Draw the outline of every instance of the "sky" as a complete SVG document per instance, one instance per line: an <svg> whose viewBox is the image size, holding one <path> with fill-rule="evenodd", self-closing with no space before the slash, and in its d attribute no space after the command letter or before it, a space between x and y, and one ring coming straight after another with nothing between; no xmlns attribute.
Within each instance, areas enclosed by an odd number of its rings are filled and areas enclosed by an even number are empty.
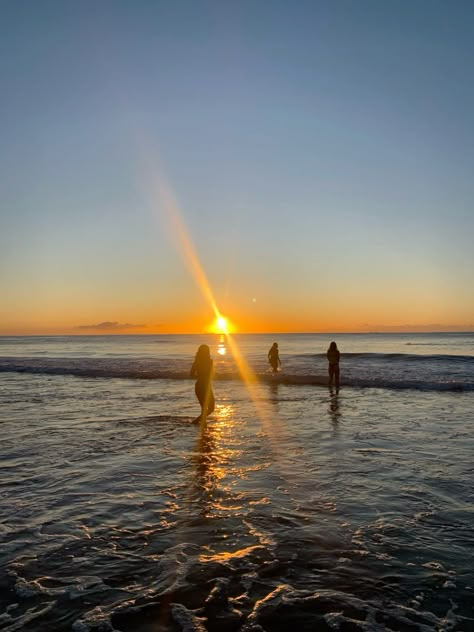
<svg viewBox="0 0 474 632"><path fill-rule="evenodd" d="M198 333L210 329L217 312L227 317L233 331L250 332L474 330L474 4L470 1L408 0L223 1L2 0L0 10L0 334L127 333Z"/></svg>

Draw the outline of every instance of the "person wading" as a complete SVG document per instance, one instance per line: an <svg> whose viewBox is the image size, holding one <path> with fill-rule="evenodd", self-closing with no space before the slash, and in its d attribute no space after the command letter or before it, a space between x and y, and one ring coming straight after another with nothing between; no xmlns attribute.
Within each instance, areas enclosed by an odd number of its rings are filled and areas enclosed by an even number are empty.
<svg viewBox="0 0 474 632"><path fill-rule="evenodd" d="M203 344L198 349L190 373L190 377L196 377L195 392L197 398L201 406L201 414L192 423L205 422L207 416L211 414L215 408L215 401L212 389L213 369L213 360L211 359L209 345Z"/></svg>
<svg viewBox="0 0 474 632"><path fill-rule="evenodd" d="M327 351L327 358L329 363L328 367L329 379L329 385L332 385L333 379L335 380L335 386L339 388L339 367L340 353L335 342L331 342Z"/></svg>
<svg viewBox="0 0 474 632"><path fill-rule="evenodd" d="M271 366L274 373L276 373L280 364L281 367L281 362L279 356L279 352L278 345L275 341L270 349L268 353L268 360Z"/></svg>

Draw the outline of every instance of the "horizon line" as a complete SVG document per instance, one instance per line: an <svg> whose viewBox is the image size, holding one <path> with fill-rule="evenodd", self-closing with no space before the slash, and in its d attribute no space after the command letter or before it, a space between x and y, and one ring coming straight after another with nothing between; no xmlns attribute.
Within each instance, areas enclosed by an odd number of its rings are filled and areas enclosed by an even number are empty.
<svg viewBox="0 0 474 632"><path fill-rule="evenodd" d="M414 330L386 331L382 330L360 331L310 331L302 332L298 331L276 332L235 332L231 334L225 334L221 332L190 332L186 333L182 332L156 333L146 332L138 333L114 332L68 333L48 333L10 334L0 333L0 338L7 337L103 337L130 336L219 336L229 335L233 336L246 335L273 335L277 336L294 335L360 335L401 334L474 334L474 329L469 329L463 330L458 329L454 330Z"/></svg>

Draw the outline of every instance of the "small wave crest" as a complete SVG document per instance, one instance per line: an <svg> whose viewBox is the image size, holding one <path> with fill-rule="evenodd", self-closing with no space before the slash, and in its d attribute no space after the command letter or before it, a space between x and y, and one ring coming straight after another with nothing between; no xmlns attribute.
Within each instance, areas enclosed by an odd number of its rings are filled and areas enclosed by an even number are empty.
<svg viewBox="0 0 474 632"><path fill-rule="evenodd" d="M86 378L145 380L186 380L191 379L186 365L181 362L168 362L157 368L154 362L127 361L121 362L99 359L48 359L30 358L26 359L0 358L0 372L53 375ZM434 373L432 372L424 377L404 375L404 371L392 372L387 364L387 371L368 371L364 376L355 377L349 372L344 376L340 384L346 387L363 388L377 388L395 390L407 390L466 392L474 391L474 380L469 375L459 376L454 373L451 377L445 372ZM282 372L275 374L264 372L255 372L255 380L263 383L308 386L327 386L327 374ZM228 370L224 372L216 371L215 381L244 380L237 370Z"/></svg>
<svg viewBox="0 0 474 632"><path fill-rule="evenodd" d="M471 363L474 367L474 356L470 355L434 354L425 354L393 353L357 352L348 352L341 355L341 359L348 360L357 359L374 361L398 360L408 362L420 362L420 363L437 361L442 362L462 362ZM298 354L296 357L308 359L322 359L326 360L326 353L317 353L315 354Z"/></svg>

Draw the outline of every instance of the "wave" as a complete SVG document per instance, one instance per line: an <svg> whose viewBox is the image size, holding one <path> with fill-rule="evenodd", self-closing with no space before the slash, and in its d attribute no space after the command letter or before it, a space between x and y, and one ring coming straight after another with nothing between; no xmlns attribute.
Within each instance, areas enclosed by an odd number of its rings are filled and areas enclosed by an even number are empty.
<svg viewBox="0 0 474 632"><path fill-rule="evenodd" d="M469 362L474 365L474 355L450 354L424 354L392 353L360 352L350 352L341 354L341 359L362 359L382 361L385 360L399 360L411 362L443 361L462 362ZM326 353L309 353L307 354L298 354L293 357L309 359L322 359L326 360Z"/></svg>
<svg viewBox="0 0 474 632"><path fill-rule="evenodd" d="M386 377L382 378L376 377L365 377L361 378L347 378L341 380L341 386L345 386L361 388L379 388L395 390L405 390L410 389L432 391L448 391L457 392L474 391L474 382L469 382L457 380L441 381L413 379L398 379L395 377ZM327 377L315 375L279 375L274 377L268 374L266 375L257 376L258 380L263 382L292 385L306 385L323 386L327 387Z"/></svg>
<svg viewBox="0 0 474 632"><path fill-rule="evenodd" d="M433 341L429 342L406 342L405 345L408 346L437 346L435 347L444 346L452 346L454 342L450 341L444 342L436 341Z"/></svg>
<svg viewBox="0 0 474 632"><path fill-rule="evenodd" d="M29 358L0 358L0 373L12 372L16 373L67 376L95 379L164 380L191 380L188 369L184 370L181 363L163 368L156 368L156 362L127 361L119 364L101 359L70 359L66 360ZM347 374L342 376L341 386L360 388L379 388L395 390L404 390L408 389L432 391L474 392L474 373L467 376L452 375L451 380L446 372L440 372L440 378L431 374L424 377L404 375L405 371L391 372L387 370L383 375L377 374L355 377ZM327 374L281 372L275 375L266 371L254 373L254 381L275 385L312 386L327 386ZM215 381L243 381L242 375L237 371L228 370L227 372L216 372ZM469 356L463 359L474 360ZM453 358L460 359L459 355ZM417 360L421 357L416 355Z"/></svg>

